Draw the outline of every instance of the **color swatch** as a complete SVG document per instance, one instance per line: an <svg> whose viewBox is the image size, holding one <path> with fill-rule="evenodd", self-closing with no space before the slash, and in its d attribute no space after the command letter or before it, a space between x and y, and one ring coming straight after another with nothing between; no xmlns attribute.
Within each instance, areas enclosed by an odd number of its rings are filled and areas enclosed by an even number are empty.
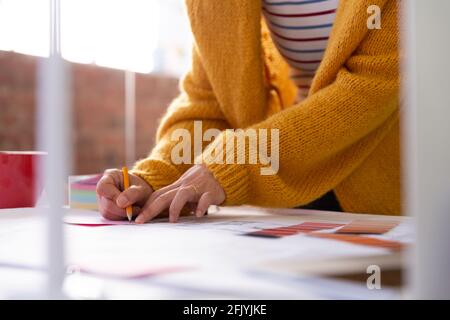
<svg viewBox="0 0 450 320"><path fill-rule="evenodd" d="M374 247L384 248L396 251L403 249L405 245L397 241L387 240L369 237L365 236L351 235L346 234L326 233L315 233L309 235L318 238L330 239L347 242L354 244L369 246Z"/></svg>
<svg viewBox="0 0 450 320"><path fill-rule="evenodd" d="M387 232L398 225L398 221L382 220L355 220L341 228L336 231L336 233L341 234L383 234Z"/></svg>
<svg viewBox="0 0 450 320"><path fill-rule="evenodd" d="M244 235L252 236L272 238L281 238L281 237L293 235L301 233L307 233L315 231L331 229L343 226L343 224L330 223L312 222L306 222L299 224L290 226L264 229L248 233Z"/></svg>

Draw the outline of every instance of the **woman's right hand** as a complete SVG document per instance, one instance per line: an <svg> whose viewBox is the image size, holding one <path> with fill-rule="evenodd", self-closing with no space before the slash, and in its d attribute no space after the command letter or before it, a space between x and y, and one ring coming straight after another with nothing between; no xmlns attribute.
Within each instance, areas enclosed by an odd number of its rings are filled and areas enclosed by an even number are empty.
<svg viewBox="0 0 450 320"><path fill-rule="evenodd" d="M123 175L121 170L117 169L107 169L98 183L96 188L99 210L103 217L110 220L124 220L127 218L125 208L131 205L133 206L133 216L136 216L144 205L153 192L151 186L143 179L129 172L130 187L126 190L122 192L123 188Z"/></svg>

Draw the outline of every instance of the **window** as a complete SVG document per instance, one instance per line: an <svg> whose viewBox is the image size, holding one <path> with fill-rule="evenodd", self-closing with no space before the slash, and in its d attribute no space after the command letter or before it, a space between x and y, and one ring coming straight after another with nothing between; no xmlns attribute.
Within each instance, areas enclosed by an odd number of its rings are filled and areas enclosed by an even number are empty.
<svg viewBox="0 0 450 320"><path fill-rule="evenodd" d="M189 61L191 38L182 0L61 0L61 49L63 58L73 62L84 63L93 63L97 65L145 73L152 72L161 72L179 76L186 69ZM49 0L0 0L0 49L38 56L49 56Z"/></svg>

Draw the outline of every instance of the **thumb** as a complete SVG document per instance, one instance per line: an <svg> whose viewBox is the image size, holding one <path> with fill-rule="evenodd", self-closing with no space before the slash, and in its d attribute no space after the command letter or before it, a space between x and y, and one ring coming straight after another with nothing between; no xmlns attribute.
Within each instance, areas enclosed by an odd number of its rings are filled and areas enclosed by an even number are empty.
<svg viewBox="0 0 450 320"><path fill-rule="evenodd" d="M117 206L121 208L125 208L128 206L141 203L144 202L146 196L144 188L141 186L131 185L128 189L124 191L117 197L116 202Z"/></svg>

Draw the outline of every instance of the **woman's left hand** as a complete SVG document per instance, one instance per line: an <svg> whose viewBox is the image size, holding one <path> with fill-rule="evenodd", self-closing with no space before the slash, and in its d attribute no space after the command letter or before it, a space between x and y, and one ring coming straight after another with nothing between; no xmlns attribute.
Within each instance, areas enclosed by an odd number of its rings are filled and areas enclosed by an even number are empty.
<svg viewBox="0 0 450 320"><path fill-rule="evenodd" d="M142 209L136 219L136 223L144 223L156 217L166 209L169 209L169 222L176 222L184 206L189 203L197 203L197 207L194 214L198 217L202 217L206 212L210 205L219 205L225 201L225 194L223 189L210 171L204 165L194 165L181 176L177 181L172 184L160 189L153 193Z"/></svg>

